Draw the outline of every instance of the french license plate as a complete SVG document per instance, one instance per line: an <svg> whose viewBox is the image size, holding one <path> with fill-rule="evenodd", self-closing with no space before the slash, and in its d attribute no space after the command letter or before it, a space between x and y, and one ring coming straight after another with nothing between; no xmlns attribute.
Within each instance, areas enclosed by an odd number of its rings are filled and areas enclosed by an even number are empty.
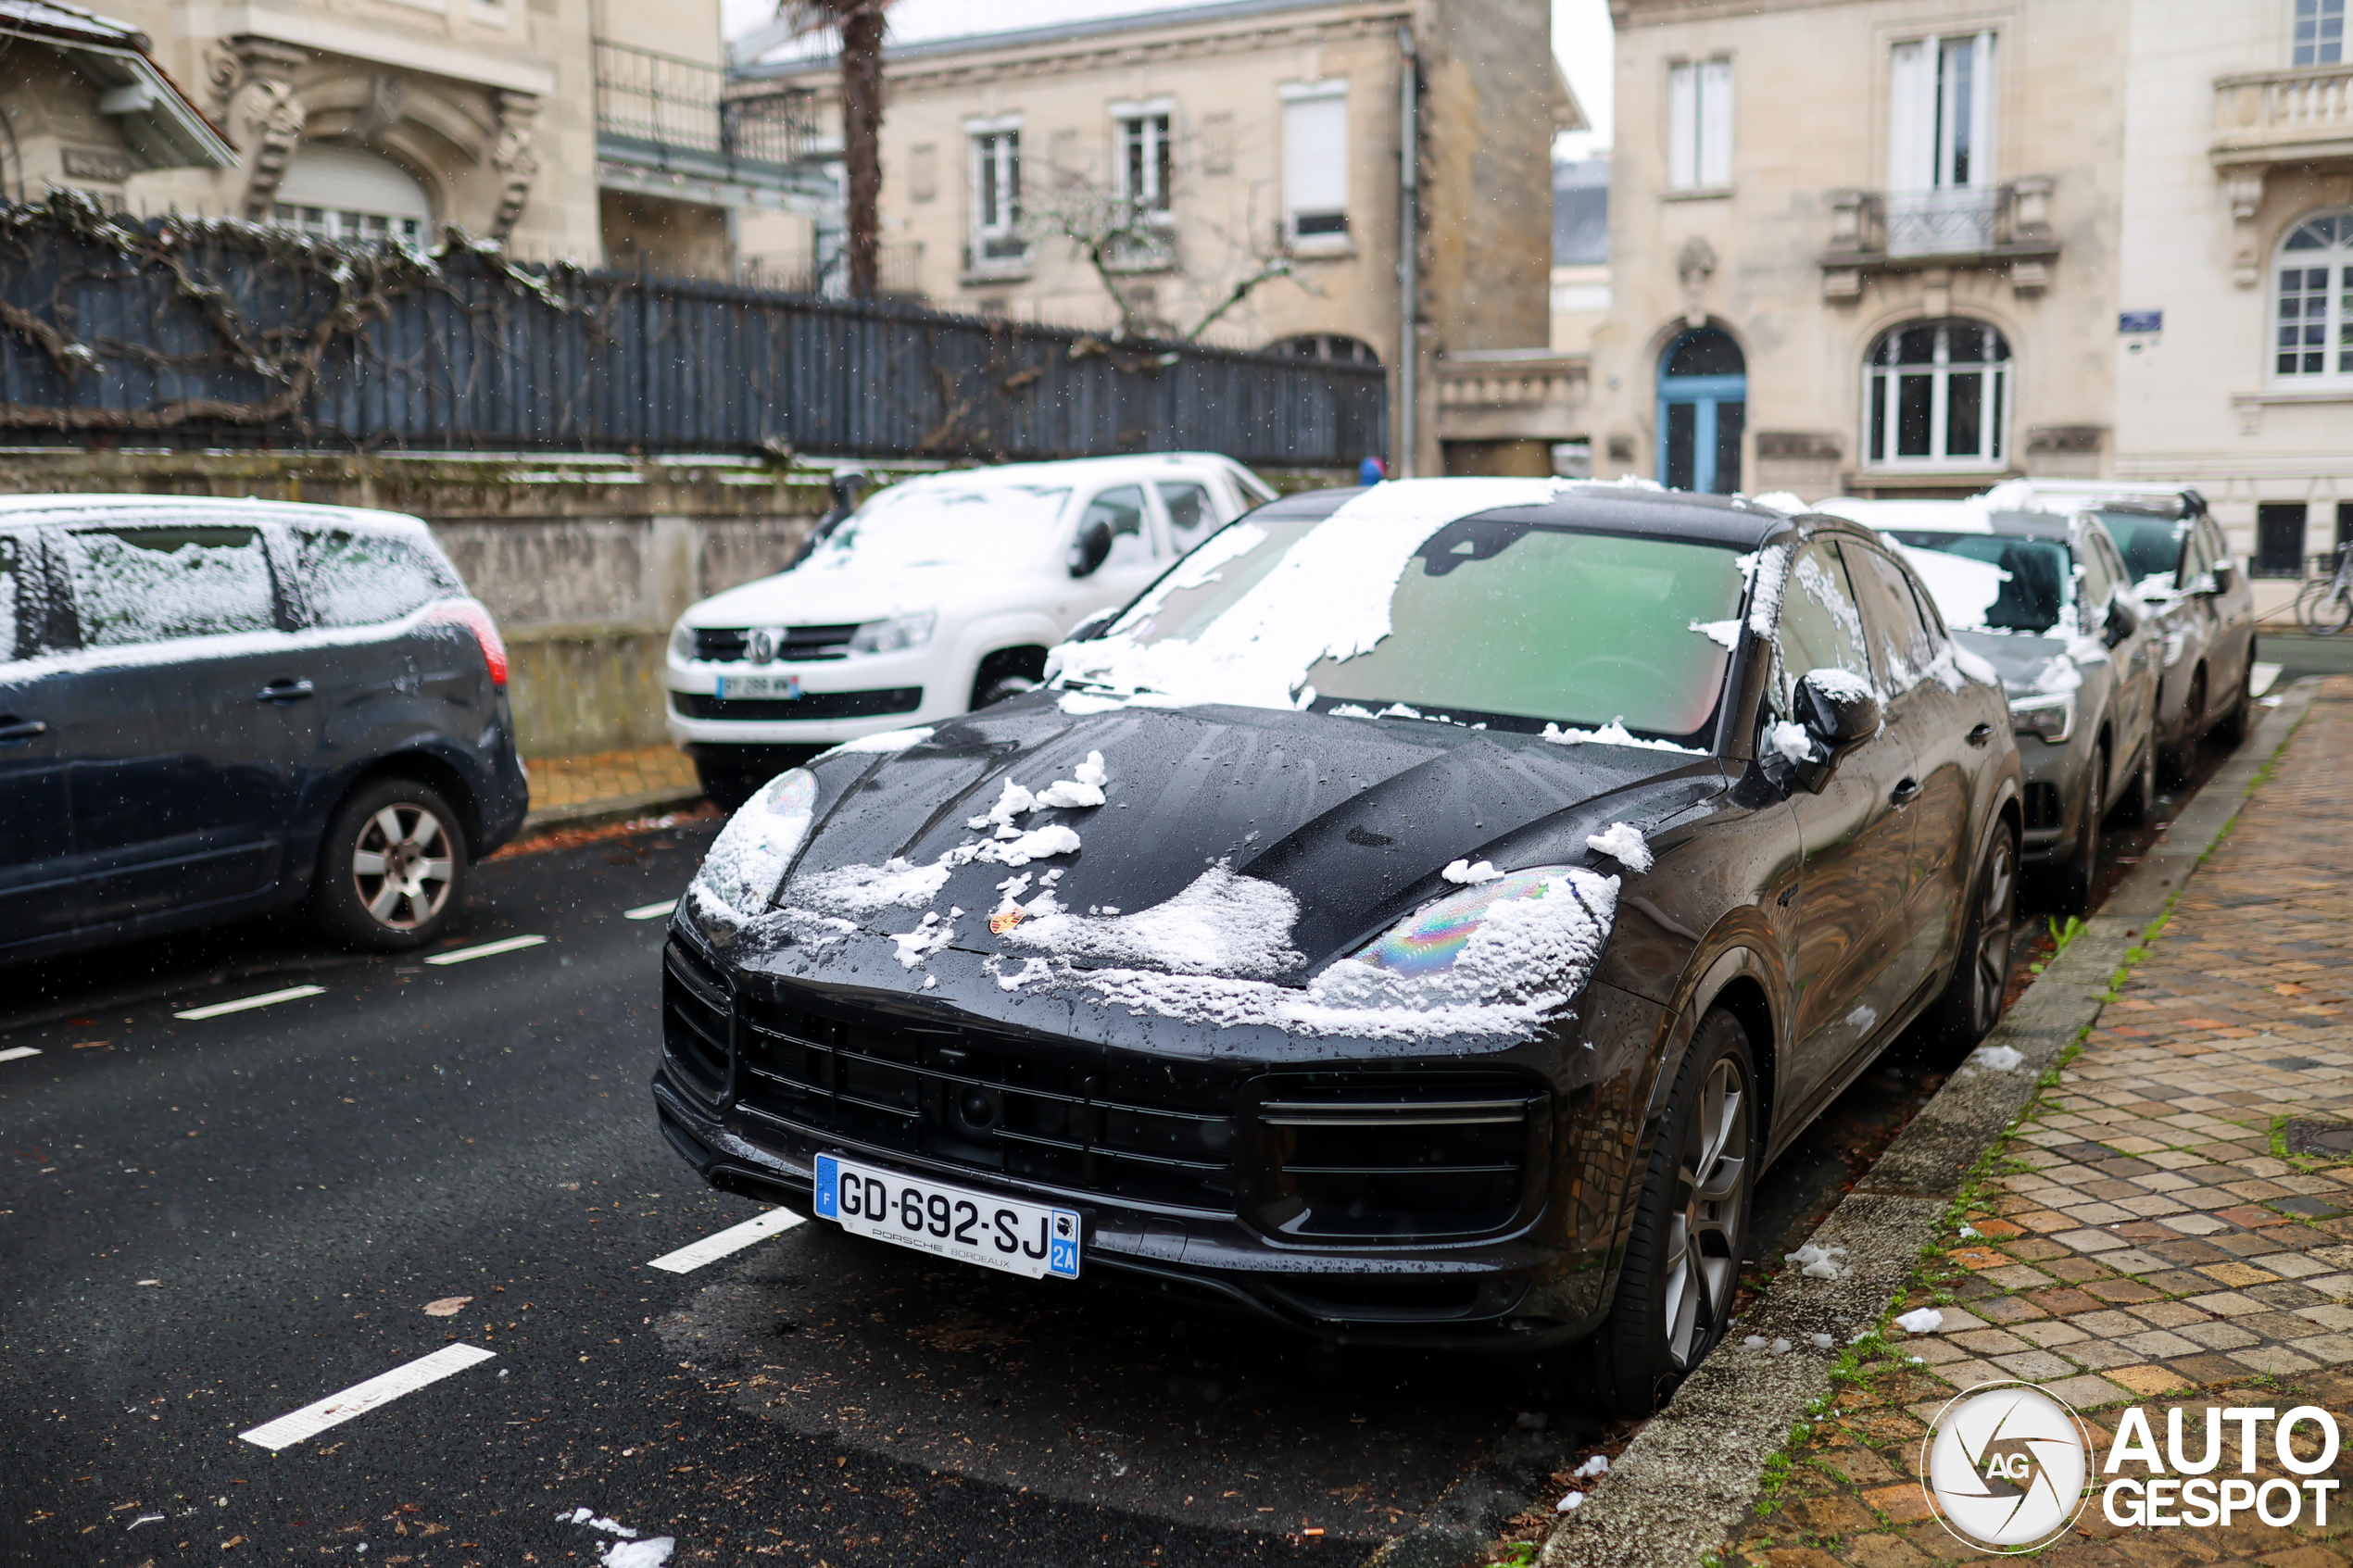
<svg viewBox="0 0 2353 1568"><path fill-rule="evenodd" d="M846 1230L961 1261L1033 1277L1077 1278L1079 1271L1080 1217L1076 1211L919 1179L820 1154L815 1162L815 1213L837 1222Z"/></svg>
<svg viewBox="0 0 2353 1568"><path fill-rule="evenodd" d="M716 696L722 699L799 699L803 695L801 681L797 674L768 674L764 675L724 675L717 678Z"/></svg>

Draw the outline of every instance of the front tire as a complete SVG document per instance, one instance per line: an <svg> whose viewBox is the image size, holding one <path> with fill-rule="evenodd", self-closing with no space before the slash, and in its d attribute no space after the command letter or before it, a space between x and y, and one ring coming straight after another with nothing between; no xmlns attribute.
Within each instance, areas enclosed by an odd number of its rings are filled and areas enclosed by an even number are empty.
<svg viewBox="0 0 2353 1568"><path fill-rule="evenodd" d="M467 846L458 816L439 792L411 778L385 777L362 784L337 808L322 841L310 904L311 917L332 938L347 947L376 951L405 951L426 945L441 935L461 906L467 868Z"/></svg>
<svg viewBox="0 0 2353 1568"><path fill-rule="evenodd" d="M2232 707L2217 723L2211 733L2221 745L2234 748L2244 743L2252 730L2254 646L2251 640L2248 656L2245 662L2239 690Z"/></svg>
<svg viewBox="0 0 2353 1568"><path fill-rule="evenodd" d="M1682 1061L1640 1192L1625 1260L1610 1317L1586 1345L1582 1392L1600 1409L1617 1416L1642 1416L1655 1411L1720 1340L1729 1325L1748 1226L1757 1155L1761 1147L1755 1074L1751 1046L1741 1022L1720 1009L1705 1016Z"/></svg>

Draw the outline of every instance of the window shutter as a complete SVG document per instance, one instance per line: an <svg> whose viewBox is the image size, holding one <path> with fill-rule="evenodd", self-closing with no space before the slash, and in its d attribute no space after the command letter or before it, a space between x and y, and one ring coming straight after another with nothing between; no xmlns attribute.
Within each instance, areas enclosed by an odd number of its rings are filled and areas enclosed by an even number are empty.
<svg viewBox="0 0 2353 1568"><path fill-rule="evenodd" d="M1931 39L1896 44L1891 52L1890 119L1888 186L1891 191L1927 190L1934 183L1937 41Z"/></svg>
<svg viewBox="0 0 2353 1568"><path fill-rule="evenodd" d="M1698 68L1688 63L1670 68L1669 87L1668 184L1678 189L1699 185L1698 117L1699 113Z"/></svg>
<svg viewBox="0 0 2353 1568"><path fill-rule="evenodd" d="M1290 100L1285 106L1284 182L1287 210L1293 214L1343 214L1348 207L1346 102L1343 96L1333 96Z"/></svg>
<svg viewBox="0 0 2353 1568"><path fill-rule="evenodd" d="M1972 74L1972 131L1973 140L1970 185L1990 186L1996 182L1995 145L1995 52L1996 35L1990 31L1976 35L1974 68Z"/></svg>
<svg viewBox="0 0 2353 1568"><path fill-rule="evenodd" d="M1700 68L1698 139L1699 152L1696 184L1708 187L1730 186L1732 130L1732 65L1728 59L1706 62Z"/></svg>

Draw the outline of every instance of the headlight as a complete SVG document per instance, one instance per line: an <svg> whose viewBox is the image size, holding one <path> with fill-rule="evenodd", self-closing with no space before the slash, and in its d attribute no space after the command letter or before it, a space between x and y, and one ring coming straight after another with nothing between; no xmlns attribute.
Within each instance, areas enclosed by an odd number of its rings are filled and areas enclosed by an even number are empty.
<svg viewBox="0 0 2353 1568"><path fill-rule="evenodd" d="M856 654L879 654L920 647L925 645L932 635L937 619L936 612L922 612L859 625L849 641L849 650Z"/></svg>
<svg viewBox="0 0 2353 1568"><path fill-rule="evenodd" d="M754 916L765 909L812 822L817 781L807 770L798 768L776 776L735 814L712 844L694 884L713 899L741 915Z"/></svg>
<svg viewBox="0 0 2353 1568"><path fill-rule="evenodd" d="M678 662L692 662L695 657L695 631L682 620L673 628L670 640L670 658Z"/></svg>
<svg viewBox="0 0 2353 1568"><path fill-rule="evenodd" d="M2020 735L2032 735L2053 744L2064 743L2071 736L2075 721L2076 701L2071 694L2013 698L2011 704L2014 733Z"/></svg>
<svg viewBox="0 0 2353 1568"><path fill-rule="evenodd" d="M1350 1006L1428 1010L1466 1005L1565 999L1584 986L1613 923L1617 881L1580 868L1541 868L1517 872L1438 898L1324 972L1315 985L1323 999Z"/></svg>

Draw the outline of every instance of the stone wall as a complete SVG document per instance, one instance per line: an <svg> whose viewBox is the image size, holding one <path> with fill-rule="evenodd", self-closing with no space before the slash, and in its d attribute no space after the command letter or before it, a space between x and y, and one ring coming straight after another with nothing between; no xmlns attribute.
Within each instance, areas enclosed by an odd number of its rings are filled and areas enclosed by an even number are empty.
<svg viewBox="0 0 2353 1568"><path fill-rule="evenodd" d="M830 501L827 470L724 458L671 462L609 458L548 458L41 451L0 451L0 493L138 493L232 496L377 508L423 517L500 626L511 658L510 691L521 746L526 756L560 755L662 743L662 646L675 617L696 599L780 569Z"/></svg>

